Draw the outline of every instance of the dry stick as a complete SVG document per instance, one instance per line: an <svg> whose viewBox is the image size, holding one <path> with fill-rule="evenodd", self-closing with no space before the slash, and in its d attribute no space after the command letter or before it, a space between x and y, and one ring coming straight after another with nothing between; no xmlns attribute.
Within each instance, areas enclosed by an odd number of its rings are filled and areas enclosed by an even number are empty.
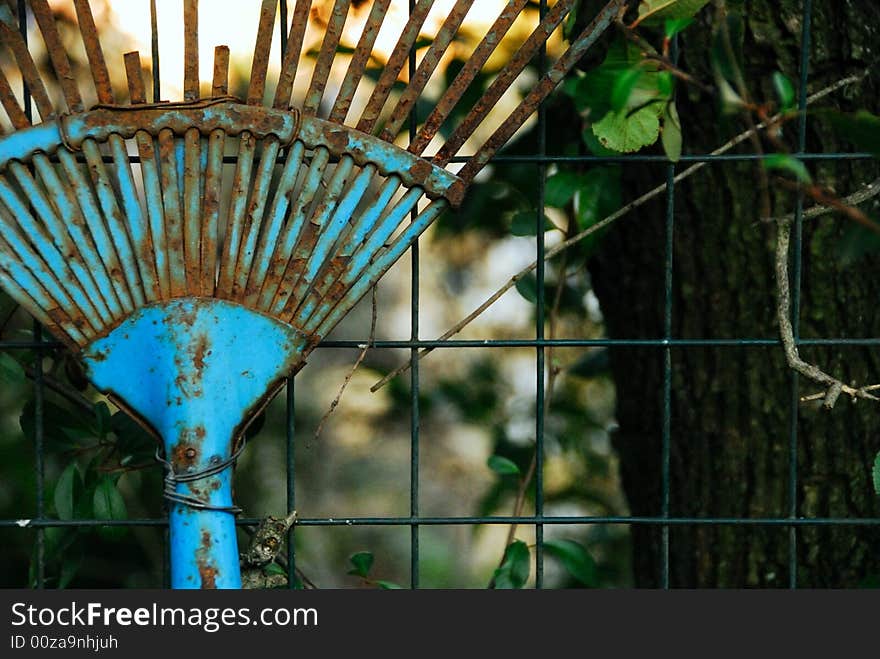
<svg viewBox="0 0 880 659"><path fill-rule="evenodd" d="M313 442L317 442L325 424L340 402L344 392L352 379L355 373L364 360L370 348L374 345L377 320L377 287L373 285L372 292L372 310L370 334L367 344L363 345L361 352L356 361L344 380L337 394L331 403L329 408L321 419L315 431L313 438Z"/></svg>
<svg viewBox="0 0 880 659"><path fill-rule="evenodd" d="M831 410L842 392L854 399L880 400L868 392L880 389L880 384L857 388L848 385L828 374L816 366L808 363L801 359L794 336L791 315L792 310L789 277L789 254L791 229L795 216L791 213L777 220L777 239L775 261L778 294L777 305L777 314L783 346L787 362L790 368L819 384L826 385L826 391L801 398L803 402L823 399L823 407ZM839 201L849 206L864 202L880 193L880 178L862 190ZM804 218L810 218L832 212L839 209L820 206L808 209L804 214Z"/></svg>
<svg viewBox="0 0 880 659"><path fill-rule="evenodd" d="M667 191L667 184L662 184L629 203L602 220L556 246L545 251L544 260L548 260L591 235L607 227L617 220ZM435 340L445 341L460 332L484 312L522 279L536 269L538 265L537 260L515 275L471 313ZM783 118L781 113L740 134L709 154L714 156L723 154L752 137L753 133L764 129ZM849 85L859 82L869 74L865 71L842 79L808 97L807 103L811 104ZM372 393L377 391L395 377L405 372L410 368L411 362L407 361L391 372L371 387ZM688 178L709 164L709 161L701 161L684 170L673 179L677 183ZM421 359L436 348L428 347L419 352L417 359Z"/></svg>

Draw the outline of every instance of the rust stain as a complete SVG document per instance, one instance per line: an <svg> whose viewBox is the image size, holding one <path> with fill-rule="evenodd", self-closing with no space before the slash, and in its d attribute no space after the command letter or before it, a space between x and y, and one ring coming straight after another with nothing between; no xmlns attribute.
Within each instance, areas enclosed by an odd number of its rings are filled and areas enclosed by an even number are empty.
<svg viewBox="0 0 880 659"><path fill-rule="evenodd" d="M192 352L193 358L193 365L198 372L201 372L206 366L205 361L206 357L210 352L210 346L207 335L200 334L197 339L196 344Z"/></svg>
<svg viewBox="0 0 880 659"><path fill-rule="evenodd" d="M200 545L196 552L197 565L201 581L201 589L216 589L216 579L219 574L219 570L214 564L210 562L210 552L213 542L210 532L202 528Z"/></svg>
<svg viewBox="0 0 880 659"><path fill-rule="evenodd" d="M175 467L175 471L182 471L190 469L197 464L200 454L199 445L188 441L188 431L183 432L184 437L172 448L172 463Z"/></svg>

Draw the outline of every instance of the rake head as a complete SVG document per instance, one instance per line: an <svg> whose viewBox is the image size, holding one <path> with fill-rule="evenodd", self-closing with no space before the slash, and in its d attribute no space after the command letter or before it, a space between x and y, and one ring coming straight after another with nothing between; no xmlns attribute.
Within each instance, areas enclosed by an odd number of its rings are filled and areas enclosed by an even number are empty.
<svg viewBox="0 0 880 659"><path fill-rule="evenodd" d="M293 95L310 27L312 0L296 0L280 74L268 104L264 102L277 0L263 0L248 90L244 100L228 95L229 49L216 48L211 97L200 96L197 0L183 0L185 35L184 98L180 101L147 103L139 54L125 54L129 103L117 103L88 0L72 0L99 103L87 111L47 0L29 0L59 88L52 94L19 31L19 16L0 0L0 45L32 97L41 121L34 124L0 68L0 100L12 130L0 138L0 284L64 343L81 355L93 384L145 424L162 441L168 474L164 494L171 504L172 582L174 587L238 587L240 583L230 480L243 429L317 345L442 212L459 204L471 182L613 21L622 2L613 0L488 135L457 172L449 168L572 9L574 0L558 0L518 42L511 29L526 9L527 0L509 0L450 85L438 94L434 78L448 50L465 31L474 0L418 1L405 22L384 24L393 13L392 0L375 0L370 4L336 0L320 35L319 50L305 93ZM502 43L510 47L514 53L471 107L467 95ZM391 31L394 45L374 83L366 79L378 36ZM431 17L439 26L411 74L404 71ZM407 137L400 133L426 98L434 108ZM340 48L356 21L362 21L350 48ZM225 181L224 162L234 153L234 175Z"/></svg>

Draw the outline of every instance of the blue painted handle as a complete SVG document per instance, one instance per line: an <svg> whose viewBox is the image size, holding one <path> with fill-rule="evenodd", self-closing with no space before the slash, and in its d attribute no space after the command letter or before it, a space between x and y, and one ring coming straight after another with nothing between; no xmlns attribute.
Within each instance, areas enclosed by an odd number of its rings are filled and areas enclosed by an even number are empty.
<svg viewBox="0 0 880 659"><path fill-rule="evenodd" d="M233 441L245 424L269 399L284 378L303 366L304 335L272 318L228 301L204 298L183 298L141 308L105 337L94 341L82 356L92 382L137 415L163 439L166 458L178 476L197 475L230 459ZM173 500L170 517L172 588L240 588L240 579L234 515L227 511L205 510ZM214 475L176 484L174 492L211 507L231 507L231 467Z"/></svg>

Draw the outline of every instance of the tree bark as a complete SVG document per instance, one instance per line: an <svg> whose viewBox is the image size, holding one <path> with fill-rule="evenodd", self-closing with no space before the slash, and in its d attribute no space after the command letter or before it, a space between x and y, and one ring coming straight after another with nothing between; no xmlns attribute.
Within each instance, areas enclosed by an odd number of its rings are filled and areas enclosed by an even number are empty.
<svg viewBox="0 0 880 659"><path fill-rule="evenodd" d="M880 517L880 507L871 482L871 465L880 445L880 404L842 399L830 413L813 404L793 404L793 378L780 347L679 347L671 349L671 429L670 512L671 517L782 518L791 513L790 479L794 476L797 517L846 518ZM760 207L752 164L714 163L674 189L673 337L701 339L778 338L773 262L774 226L758 223ZM803 587L851 587L871 581L880 573L880 527L863 525L797 526L793 574L789 561L789 527L750 525L673 525L668 533L671 587L787 587L791 579ZM665 201L644 206L608 233L590 267L593 281L612 338L659 338L664 331L664 287ZM880 257L875 251L846 268L835 253L850 223L833 215L803 223L800 329L801 338L880 337L880 316L877 312ZM618 392L616 446L620 459L623 483L633 516L661 514L661 461L663 417L664 348L615 348L610 358ZM813 0L808 90L815 91L874 63L880 23L880 6L871 2ZM737 3L745 17L745 77L753 97L772 99L771 73L778 69L797 82L802 28L802 0L756 1ZM678 103L684 127L686 153L708 153L745 127L741 123L722 121L715 103L682 89ZM876 347L801 347L801 356L845 380L867 385L880 381L880 361ZM877 160L843 160L809 164L817 180L845 196L878 176ZM634 575L637 586L660 586L662 559L660 527L633 524ZM712 81L708 62L713 11L709 10L682 36L681 68ZM878 112L878 78L874 75L823 102L847 110L863 108ZM665 165L646 164L625 167L626 186L633 197L665 180ZM854 149L836 139L819 118L808 118L806 151L827 153ZM794 210L795 193L773 189L774 215ZM820 388L799 377L794 396L818 392ZM796 475L790 471L790 437L796 437ZM796 124L786 127L788 143L796 144ZM876 204L863 207L876 216Z"/></svg>

